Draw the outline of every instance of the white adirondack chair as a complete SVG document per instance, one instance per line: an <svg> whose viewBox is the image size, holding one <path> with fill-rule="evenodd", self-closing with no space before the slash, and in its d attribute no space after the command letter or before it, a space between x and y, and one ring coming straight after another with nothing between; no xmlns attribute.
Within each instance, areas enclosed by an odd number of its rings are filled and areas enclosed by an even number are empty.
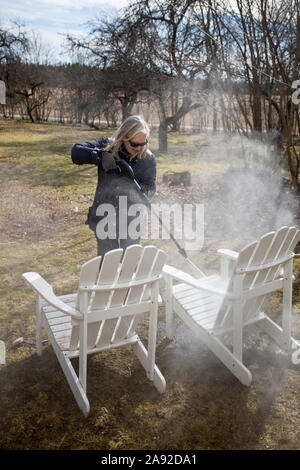
<svg viewBox="0 0 300 470"><path fill-rule="evenodd" d="M278 344L283 351L290 352L293 345L300 346L291 336L293 250L300 238L300 232L294 227L283 227L275 232L268 233L244 248L239 253L222 249L218 251L221 256L220 274L198 279L171 266L165 265L163 269L163 273L166 283L165 297L166 305L166 321L167 337L172 338L174 334L174 312L181 318L243 384L249 386L252 380L251 372L243 363L243 331L246 326L257 322ZM282 326L278 325L262 311L266 294L283 288ZM232 347L227 344L228 336L232 339Z"/></svg>
<svg viewBox="0 0 300 470"><path fill-rule="evenodd" d="M122 259L123 249L117 249L106 253L100 268L101 256L92 259L82 265L77 293L58 297L54 293L52 287L37 273L29 272L22 275L25 280L36 292L36 308L37 330L36 336L37 352L40 356L42 351L41 334L41 327L44 326L68 382L79 406L86 417L89 413L90 407L87 395L87 355L120 346L132 344L136 354L146 371L148 378L153 382L159 392L163 393L166 385L165 380L155 363L159 282L166 257L165 253L153 246L132 245L127 248ZM135 331L142 314L149 314L148 351ZM79 356L79 378L75 372L70 359Z"/></svg>

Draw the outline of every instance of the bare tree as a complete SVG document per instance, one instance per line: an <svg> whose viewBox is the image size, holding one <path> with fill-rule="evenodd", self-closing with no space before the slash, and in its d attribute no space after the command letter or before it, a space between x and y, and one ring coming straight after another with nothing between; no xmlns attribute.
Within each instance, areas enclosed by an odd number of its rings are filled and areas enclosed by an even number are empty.
<svg viewBox="0 0 300 470"><path fill-rule="evenodd" d="M31 121L34 122L41 119L41 111L45 104L46 105L51 95L51 91L45 86L45 82L42 76L42 68L30 65L22 64L19 68L19 73L21 74L22 80L20 80L20 85L16 88L15 93L23 98L25 103L26 111Z"/></svg>
<svg viewBox="0 0 300 470"><path fill-rule="evenodd" d="M217 29L217 35L212 39L218 43L218 61L216 65L219 72L217 80L221 96L232 96L232 102L236 115L242 115L240 123L239 132L251 137L267 139L278 148L274 154L277 159L281 152L284 135L286 147L285 151L294 188L298 186L299 158L293 144L293 132L299 116L291 99L292 91L291 86L293 78L297 76L300 50L299 41L299 17L298 0L235 0L235 4L228 0L214 0L209 4Z"/></svg>
<svg viewBox="0 0 300 470"><path fill-rule="evenodd" d="M294 128L294 122L298 122L298 130L299 128L299 114L297 109L292 100L292 83L297 77L300 61L300 16L298 0L278 1L273 0L268 2L265 0L260 0L260 4L262 17L262 22L267 43L270 51L272 67L276 82L276 86L280 97L279 102L273 102L275 108L278 114L281 130L285 137L285 154L287 158L292 181L292 186L296 189L300 189L299 180L300 159L295 147L293 136Z"/></svg>
<svg viewBox="0 0 300 470"><path fill-rule="evenodd" d="M41 51L46 51L40 37L36 34L25 31L24 26L16 25L17 31L13 30L8 31L2 28L0 31L0 41L1 45L0 50L2 64L1 65L1 78L7 83L7 95L8 99L7 107L14 111L18 108L20 110L24 105L25 111L33 123L37 119L45 119L50 112L46 105L51 95L51 91L48 86L48 70L45 64L41 64Z"/></svg>
<svg viewBox="0 0 300 470"><path fill-rule="evenodd" d="M151 90L159 105L160 112L159 141L159 150L167 152L167 136L168 128L178 129L180 120L188 113L202 105L202 100L195 102L193 94L195 80L204 73L205 69L212 59L207 52L207 37L202 29L209 28L210 16L203 8L200 1L194 0L167 0L139 0L128 7L125 13L134 24L136 28L142 28L144 39L148 46L148 59L149 67L154 73ZM177 97L177 105L170 107L169 103L174 97L174 90Z"/></svg>
<svg viewBox="0 0 300 470"><path fill-rule="evenodd" d="M24 26L16 22L10 27L5 27L0 24L0 64L5 64L14 62L19 61L22 57L28 50L29 42L28 35L24 28Z"/></svg>
<svg viewBox="0 0 300 470"><path fill-rule="evenodd" d="M140 29L136 28L125 18L118 17L110 21L104 21L100 19L92 24L88 35L84 38L76 38L71 36L67 36L67 41L73 51L80 50L85 51L90 65L99 68L102 72L102 80L105 81L104 87L106 91L106 97L109 103L112 97L120 103L121 111L123 120L132 113L133 107L137 102L139 96L139 92L149 89L149 72L147 66L147 57L145 45L139 36Z"/></svg>
<svg viewBox="0 0 300 470"><path fill-rule="evenodd" d="M10 27L7 27L0 24L0 78L6 85L6 95L7 99L6 104L3 108L4 117L8 114L13 116L18 102L21 98L17 98L14 91L15 83L17 76L16 68L28 50L29 42L28 35L23 25L16 23L12 23Z"/></svg>

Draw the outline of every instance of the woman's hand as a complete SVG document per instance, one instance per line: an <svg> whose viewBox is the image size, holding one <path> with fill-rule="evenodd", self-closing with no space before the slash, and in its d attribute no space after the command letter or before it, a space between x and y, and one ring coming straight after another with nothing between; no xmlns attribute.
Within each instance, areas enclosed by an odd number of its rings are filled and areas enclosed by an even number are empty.
<svg viewBox="0 0 300 470"><path fill-rule="evenodd" d="M105 170L111 170L116 169L116 162L114 157L112 153L105 151L103 151L101 156L102 168Z"/></svg>
<svg viewBox="0 0 300 470"><path fill-rule="evenodd" d="M135 177L134 172L132 168L126 161L121 159L116 162L117 168L118 166L121 172L121 173L133 180L135 179Z"/></svg>

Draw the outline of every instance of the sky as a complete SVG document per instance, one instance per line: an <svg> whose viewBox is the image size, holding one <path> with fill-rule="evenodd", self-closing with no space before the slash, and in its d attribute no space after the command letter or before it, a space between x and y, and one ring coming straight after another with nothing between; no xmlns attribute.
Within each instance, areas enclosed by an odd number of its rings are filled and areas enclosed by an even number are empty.
<svg viewBox="0 0 300 470"><path fill-rule="evenodd" d="M62 51L61 47L63 39L60 33L66 34L79 35L87 31L85 24L91 19L102 16L106 18L117 13L118 9L122 8L128 4L130 0L13 0L9 1L5 0L0 0L0 19L2 26L11 25L12 21L16 20L24 24L28 30L32 30L39 34L44 45L51 47L53 59L64 61L63 56L60 55Z"/></svg>

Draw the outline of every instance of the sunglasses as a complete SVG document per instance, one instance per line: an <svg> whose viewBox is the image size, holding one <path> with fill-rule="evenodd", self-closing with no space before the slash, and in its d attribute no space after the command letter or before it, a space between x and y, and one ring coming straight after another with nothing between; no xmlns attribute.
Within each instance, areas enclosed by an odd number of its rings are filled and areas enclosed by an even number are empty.
<svg viewBox="0 0 300 470"><path fill-rule="evenodd" d="M148 144L148 140L147 140L144 142L140 143L134 142L130 140L128 140L129 143L132 148L142 147Z"/></svg>

